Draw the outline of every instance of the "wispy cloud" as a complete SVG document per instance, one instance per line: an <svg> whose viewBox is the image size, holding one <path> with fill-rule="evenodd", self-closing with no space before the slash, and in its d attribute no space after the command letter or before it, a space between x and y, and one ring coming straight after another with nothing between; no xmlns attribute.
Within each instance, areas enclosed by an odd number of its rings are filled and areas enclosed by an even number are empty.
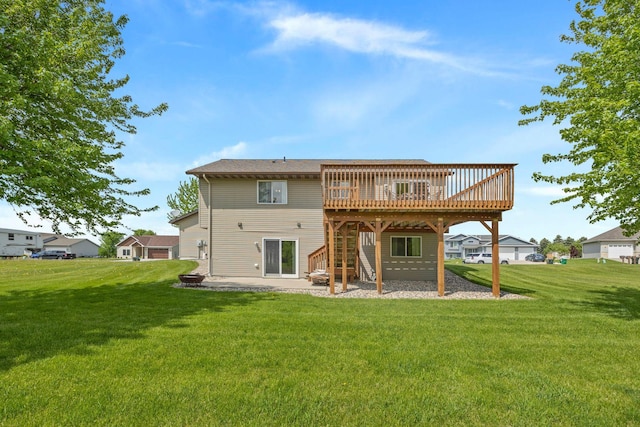
<svg viewBox="0 0 640 427"><path fill-rule="evenodd" d="M506 73L493 70L480 59L464 57L434 49L435 41L431 33L426 30L409 30L402 27L374 21L342 17L327 13L313 13L301 12L289 6L276 11L271 7L265 8L266 26L276 31L276 39L263 51L270 52L280 52L298 49L315 44L324 44L355 53L370 55L382 55L406 59L430 62L463 71L481 75L506 75Z"/></svg>
<svg viewBox="0 0 640 427"><path fill-rule="evenodd" d="M232 146L224 147L221 149L202 156L193 161L193 167L201 166L208 163L221 159L226 158L243 158L246 154L248 150L248 144L242 141Z"/></svg>
<svg viewBox="0 0 640 427"><path fill-rule="evenodd" d="M269 49L273 51L293 50L310 44L328 44L351 52L367 54L384 55L431 61L460 68L464 67L457 58L451 55L426 48L426 44L431 44L429 32L424 30L416 31L407 30L399 27L377 22L337 17L329 14L315 13L295 13L288 9L283 12L292 14L281 14L273 18L268 22L268 26L276 30L278 34Z"/></svg>
<svg viewBox="0 0 640 427"><path fill-rule="evenodd" d="M357 54L384 56L428 62L477 75L513 78L522 68L514 64L501 64L497 66L481 57L471 57L436 49L437 43L432 33L426 29L408 29L400 26L382 22L341 16L325 12L308 12L291 2L282 2L262 1L243 3L215 0L184 0L187 11L194 15L203 15L224 10L251 17L261 22L266 28L276 31L275 39L260 52L275 53L296 50L315 45L327 45ZM535 64L542 61L528 59L526 64Z"/></svg>

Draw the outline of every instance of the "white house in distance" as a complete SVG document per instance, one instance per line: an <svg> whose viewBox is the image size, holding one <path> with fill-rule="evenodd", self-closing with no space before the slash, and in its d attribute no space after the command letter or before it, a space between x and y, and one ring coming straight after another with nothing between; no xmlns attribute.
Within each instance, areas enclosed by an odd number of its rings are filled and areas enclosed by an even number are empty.
<svg viewBox="0 0 640 427"><path fill-rule="evenodd" d="M43 247L43 242L41 234L36 232L10 229L0 228L0 257L20 257L24 255L29 255L33 252Z"/></svg>
<svg viewBox="0 0 640 427"><path fill-rule="evenodd" d="M159 235L144 235L142 236L129 236L117 244L117 257L122 258L159 259L178 259L179 241L179 236Z"/></svg>
<svg viewBox="0 0 640 427"><path fill-rule="evenodd" d="M591 238L583 242L583 258L605 258L620 261L622 256L640 256L640 247L637 242L640 238L640 232L630 237L625 236L621 227L617 227L608 231Z"/></svg>
<svg viewBox="0 0 640 427"><path fill-rule="evenodd" d="M474 235L458 234L445 237L445 257L449 259L464 258L470 254L487 253L492 253L491 235ZM499 235L499 242L500 258L505 258L511 260L524 260L527 255L536 253L538 245L510 235Z"/></svg>
<svg viewBox="0 0 640 427"><path fill-rule="evenodd" d="M42 236L44 250L61 250L70 253L74 253L78 257L97 257L98 253L99 245L86 238L71 238L61 235L47 233L43 233Z"/></svg>

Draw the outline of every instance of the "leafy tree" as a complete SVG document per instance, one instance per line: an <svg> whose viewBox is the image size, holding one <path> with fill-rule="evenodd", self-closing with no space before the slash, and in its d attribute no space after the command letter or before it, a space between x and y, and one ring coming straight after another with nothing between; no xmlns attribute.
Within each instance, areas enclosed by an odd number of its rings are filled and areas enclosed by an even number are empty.
<svg viewBox="0 0 640 427"><path fill-rule="evenodd" d="M551 244L551 243L548 239L544 238L540 240L538 252L542 254L546 254L547 253L546 250L547 246Z"/></svg>
<svg viewBox="0 0 640 427"><path fill-rule="evenodd" d="M561 235L556 235L556 236L553 241L553 243L564 243L564 240Z"/></svg>
<svg viewBox="0 0 640 427"><path fill-rule="evenodd" d="M562 243L552 243L546 246L544 254L552 253L555 252L559 254L560 255L564 255L569 254L569 248Z"/></svg>
<svg viewBox="0 0 640 427"><path fill-rule="evenodd" d="M98 253L100 257L114 258L117 254L117 249L116 245L121 241L124 236L123 233L116 232L110 231L112 232L106 232L101 235L101 243L99 248Z"/></svg>
<svg viewBox="0 0 640 427"><path fill-rule="evenodd" d="M571 258L576 258L581 257L581 251L579 251L577 247L573 245L571 245L569 253Z"/></svg>
<svg viewBox="0 0 640 427"><path fill-rule="evenodd" d="M544 163L557 162L569 162L577 167L562 177L537 172L533 176L534 180L563 185L566 196L551 202L556 203L573 201L576 208L590 207L592 211L588 218L591 223L610 218L616 218L629 236L640 230L640 101L640 5L635 0L583 0L576 3L576 11L580 19L570 23L571 34L561 36L561 41L578 45L578 51L572 55L570 64L557 66L556 72L563 76L557 87L542 86L543 98L538 105L521 107L521 112L529 117L519 122L523 125L553 117L553 124L563 126L560 131L561 138L572 146L567 153L545 154L542 159Z"/></svg>
<svg viewBox="0 0 640 427"><path fill-rule="evenodd" d="M529 242L537 245L538 243L536 239L532 237L533 238L530 238Z"/></svg>
<svg viewBox="0 0 640 427"><path fill-rule="evenodd" d="M113 163L122 157L123 142L118 140L116 132L135 133L137 128L131 124L132 119L160 114L168 108L164 103L146 112L141 110L128 95L121 93L130 77L115 78L109 74L117 59L125 54L121 32L127 22L126 15L116 18L103 7L104 0L45 1L0 0L0 187L0 198L8 202L26 224L31 212L52 222L54 231L59 232L60 224L66 224L76 233L82 228L95 233L120 225L124 215L137 215L156 208L138 208L129 202L131 196L141 196L149 193L148 189L135 190L130 187L136 181L115 175Z"/></svg>
<svg viewBox="0 0 640 427"><path fill-rule="evenodd" d="M175 193L167 197L167 203L170 209L180 212L176 215L168 214L169 220L186 213L194 211L198 209L199 191L199 184L197 179L194 177L188 181L180 182L178 189Z"/></svg>
<svg viewBox="0 0 640 427"><path fill-rule="evenodd" d="M150 235L155 235L157 234L153 231L151 230L139 229L135 229L137 230L133 230L133 235L137 236Z"/></svg>
<svg viewBox="0 0 640 427"><path fill-rule="evenodd" d="M575 240L569 236L566 238L565 238L563 243L567 246L569 247L573 245L575 242Z"/></svg>

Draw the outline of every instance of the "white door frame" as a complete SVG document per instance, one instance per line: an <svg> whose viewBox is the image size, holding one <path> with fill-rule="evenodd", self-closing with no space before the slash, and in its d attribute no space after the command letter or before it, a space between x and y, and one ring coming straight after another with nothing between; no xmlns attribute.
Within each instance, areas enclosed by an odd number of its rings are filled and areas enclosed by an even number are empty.
<svg viewBox="0 0 640 427"><path fill-rule="evenodd" d="M265 237L263 237L262 242L263 253L262 258L262 276L265 277L298 278L299 276L299 239L295 238L266 237ZM282 274L282 241L290 242L294 242L295 246L295 260L294 264L295 272L292 274ZM266 241L279 241L278 249L279 248L278 258L279 260L279 271L277 274L273 273L266 273L267 265L267 248Z"/></svg>

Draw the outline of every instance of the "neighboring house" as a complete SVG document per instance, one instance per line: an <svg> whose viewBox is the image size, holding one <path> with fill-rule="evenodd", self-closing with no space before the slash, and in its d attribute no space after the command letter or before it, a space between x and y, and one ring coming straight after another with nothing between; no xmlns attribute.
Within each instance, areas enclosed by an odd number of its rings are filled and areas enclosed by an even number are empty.
<svg viewBox="0 0 640 427"><path fill-rule="evenodd" d="M40 233L28 231L10 229L0 228L0 257L21 257L24 255L29 255L33 252L37 251L42 248L43 241Z"/></svg>
<svg viewBox="0 0 640 427"><path fill-rule="evenodd" d="M582 253L583 258L603 258L615 260L621 260L620 256L640 256L640 246L638 242L640 238L640 232L630 237L624 236L622 227L617 227L587 240L582 243Z"/></svg>
<svg viewBox="0 0 640 427"><path fill-rule="evenodd" d="M117 258L124 258L157 259L174 259L178 258L179 240L179 236L157 235L144 235L142 236L129 236L117 244Z"/></svg>
<svg viewBox="0 0 640 427"><path fill-rule="evenodd" d="M445 257L449 259L464 258L470 254L477 253L492 253L492 235L471 235L459 234L445 237ZM498 240L500 252L500 258L511 260L523 260L527 255L536 253L538 245L510 235L500 235Z"/></svg>
<svg viewBox="0 0 640 427"><path fill-rule="evenodd" d="M207 253L206 237L203 230L199 223L198 210L181 215L171 220L170 223L179 228L179 259L207 259Z"/></svg>
<svg viewBox="0 0 640 427"><path fill-rule="evenodd" d="M498 224L502 219L502 212L513 208L514 164L432 164L423 160L235 160L224 159L187 171L199 179L199 210L171 221L180 228L181 257L208 258L208 274L220 276L277 277L299 278L320 267L329 271L331 293L337 276L358 277L376 280L378 292L382 292L382 279L437 280L439 294L444 296L444 234L451 226L468 221L480 221L492 232L491 247L498 249ZM499 265L496 261L493 271L493 294L499 296Z"/></svg>
<svg viewBox="0 0 640 427"><path fill-rule="evenodd" d="M77 257L97 257L98 253L99 245L88 239L82 238L68 238L62 235L44 233L42 234L43 242L43 250L61 250L67 252L76 254Z"/></svg>

